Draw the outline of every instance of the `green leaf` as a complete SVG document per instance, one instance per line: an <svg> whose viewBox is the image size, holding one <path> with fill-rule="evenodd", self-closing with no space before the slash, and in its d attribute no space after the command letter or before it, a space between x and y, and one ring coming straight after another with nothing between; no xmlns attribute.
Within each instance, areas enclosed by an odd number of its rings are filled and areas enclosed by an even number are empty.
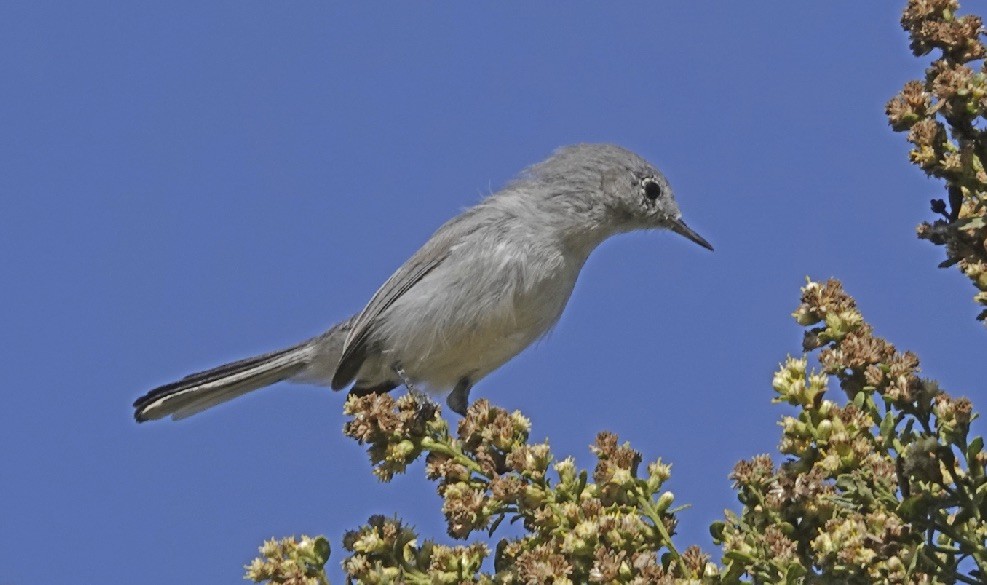
<svg viewBox="0 0 987 585"><path fill-rule="evenodd" d="M716 544L720 544L723 540L723 536L725 528L725 523L721 521L718 521L711 524L709 528L709 531L714 540Z"/></svg>
<svg viewBox="0 0 987 585"><path fill-rule="evenodd" d="M506 571L513 564L505 557L504 552L509 542L507 539L501 539L496 546L494 557L494 571L497 572Z"/></svg>
<svg viewBox="0 0 987 585"><path fill-rule="evenodd" d="M898 507L898 513L903 519L910 520L919 517L924 517L929 507L929 500L925 494L917 494L905 499Z"/></svg>
<svg viewBox="0 0 987 585"><path fill-rule="evenodd" d="M785 583L792 584L801 583L801 577L803 577L807 574L807 570L800 564L792 564L789 565L784 577Z"/></svg>
<svg viewBox="0 0 987 585"><path fill-rule="evenodd" d="M492 537L493 534L500 525L507 515L505 513L501 513L491 524L488 530L488 536Z"/></svg>
<svg viewBox="0 0 987 585"><path fill-rule="evenodd" d="M318 565L323 566L327 562L330 556L331 550L330 544L326 538L321 535L314 540L314 551L319 561Z"/></svg>
<svg viewBox="0 0 987 585"><path fill-rule="evenodd" d="M903 430L899 435L903 440L906 445L911 442L914 437L913 429L915 423L915 419L909 418L906 422L905 426Z"/></svg>
<svg viewBox="0 0 987 585"><path fill-rule="evenodd" d="M895 415L889 411L882 420L880 427L880 434L882 438L886 439L892 435L895 429Z"/></svg>
<svg viewBox="0 0 987 585"><path fill-rule="evenodd" d="M866 411L871 414L875 415L879 412L876 404L874 400L874 395L869 392L862 392L865 396L865 402L867 407Z"/></svg>
<svg viewBox="0 0 987 585"><path fill-rule="evenodd" d="M587 484L588 480L588 475L586 470L581 470L578 477L579 481L578 486L575 493L577 497L581 495L585 488Z"/></svg>
<svg viewBox="0 0 987 585"><path fill-rule="evenodd" d="M724 555L724 559L734 560L744 564L752 564L755 560L753 556L736 551L727 551Z"/></svg>
<svg viewBox="0 0 987 585"><path fill-rule="evenodd" d="M966 452L966 456L968 460L973 460L977 454L983 451L984 445L984 440L982 436L977 436L969 444Z"/></svg>
<svg viewBox="0 0 987 585"><path fill-rule="evenodd" d="M666 552L661 555L661 559L660 559L662 567L666 569L672 565L670 564L674 561L675 557L671 552Z"/></svg>

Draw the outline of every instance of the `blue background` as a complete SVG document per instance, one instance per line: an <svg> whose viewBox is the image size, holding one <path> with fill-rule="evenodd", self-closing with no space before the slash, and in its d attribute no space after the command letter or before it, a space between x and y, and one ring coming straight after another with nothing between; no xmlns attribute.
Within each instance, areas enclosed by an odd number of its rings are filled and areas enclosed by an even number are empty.
<svg viewBox="0 0 987 585"><path fill-rule="evenodd" d="M645 454L674 464L670 487L691 509L681 513L678 544L698 543L715 553L706 526L736 504L727 476L736 460L776 449L782 407L771 405L770 375L787 353L799 353L801 332L789 317L805 277L841 277L879 333L922 356L925 373L984 407L983 359L987 337L974 319L973 288L956 270L936 270L943 251L915 238L913 229L942 190L907 163L905 139L889 131L882 107L907 79L918 77L929 59L913 59L897 22L901 2L620 3L343 3L234 1L158 3L154 2L5 2L0 7L0 262L0 348L4 373L0 439L0 583L236 583L264 537L325 532L334 544L330 575L339 577L340 536L374 513L396 513L446 543L438 497L418 466L388 485L374 480L361 448L341 435L343 395L285 383L180 423L134 424L130 403L147 389L198 369L294 343L359 310L381 282L439 225L563 143L611 140L640 153L666 171L689 223L717 246L713 255L668 232L626 235L607 242L590 258L564 316L553 334L480 383L473 394L531 416L534 440L550 437L554 452L593 465L587 448L598 430L613 430Z"/></svg>

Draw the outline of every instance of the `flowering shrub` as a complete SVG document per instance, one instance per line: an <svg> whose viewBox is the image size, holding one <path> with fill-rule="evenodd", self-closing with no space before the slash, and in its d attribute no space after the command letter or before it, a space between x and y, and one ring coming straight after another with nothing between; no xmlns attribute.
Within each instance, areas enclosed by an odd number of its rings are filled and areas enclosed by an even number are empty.
<svg viewBox="0 0 987 585"><path fill-rule="evenodd" d="M597 583L987 583L987 458L982 437L970 437L970 424L977 416L969 399L950 397L934 381L919 377L919 358L876 336L838 281L806 282L793 317L805 330L801 354L785 359L771 380L776 402L794 406L794 414L782 416L779 456L761 455L737 464L731 475L742 508L709 527L721 551L718 563L694 546L681 550L672 541L677 521L673 493L662 489L671 467L659 460L642 467L642 455L608 431L599 433L591 449L598 459L593 471L577 469L572 458L556 459L547 443L529 443L530 420L480 400L473 404L453 434L436 405L421 405L409 396L372 395L347 399L345 434L367 447L374 474L386 482L424 456L427 479L436 482L449 537L460 541L482 536L470 544L444 545L422 537L398 519L376 516L343 537L347 582L432 584ZM956 0L910 0L901 20L916 55L940 51L922 81L911 81L886 106L892 129L908 132L912 162L945 184L947 197L930 202L939 219L919 225L918 236L946 248L944 267L957 265L979 290L975 299L987 307L987 170L987 75L981 18L957 15ZM246 572L249 580L292 585L326 585L327 539L305 537L266 541ZM524 533L487 544L504 520L520 523Z"/></svg>

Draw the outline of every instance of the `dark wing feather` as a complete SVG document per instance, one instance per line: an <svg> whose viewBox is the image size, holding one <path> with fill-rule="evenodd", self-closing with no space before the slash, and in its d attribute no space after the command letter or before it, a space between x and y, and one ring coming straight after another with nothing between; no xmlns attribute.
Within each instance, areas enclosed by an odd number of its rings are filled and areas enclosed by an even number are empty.
<svg viewBox="0 0 987 585"><path fill-rule="evenodd" d="M366 358L369 350L368 343L377 325L378 317L398 299L445 260L454 246L483 225L481 221L465 222L467 218L478 216L482 208L482 204L467 211L446 223L407 261L383 284L360 314L354 320L343 350L343 354L330 385L336 390L343 389L353 381Z"/></svg>

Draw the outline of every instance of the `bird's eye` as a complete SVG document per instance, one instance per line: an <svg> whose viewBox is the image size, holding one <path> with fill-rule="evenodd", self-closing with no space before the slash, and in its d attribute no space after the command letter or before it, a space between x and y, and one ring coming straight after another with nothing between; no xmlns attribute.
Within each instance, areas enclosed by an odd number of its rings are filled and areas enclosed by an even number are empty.
<svg viewBox="0 0 987 585"><path fill-rule="evenodd" d="M642 189L645 196L654 201L662 195L662 189L659 183L653 179L647 178L642 182Z"/></svg>

